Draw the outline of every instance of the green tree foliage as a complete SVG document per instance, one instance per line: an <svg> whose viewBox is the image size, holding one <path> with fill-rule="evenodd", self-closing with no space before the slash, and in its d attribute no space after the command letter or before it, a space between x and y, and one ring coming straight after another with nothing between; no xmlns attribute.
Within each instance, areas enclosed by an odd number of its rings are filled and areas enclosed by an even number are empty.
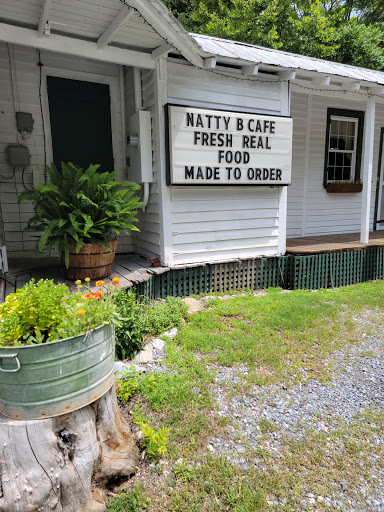
<svg viewBox="0 0 384 512"><path fill-rule="evenodd" d="M294 3L288 0L167 0L167 5L173 11L188 30L213 36L252 44L374 69L384 70L384 5L382 0L299 0Z"/></svg>

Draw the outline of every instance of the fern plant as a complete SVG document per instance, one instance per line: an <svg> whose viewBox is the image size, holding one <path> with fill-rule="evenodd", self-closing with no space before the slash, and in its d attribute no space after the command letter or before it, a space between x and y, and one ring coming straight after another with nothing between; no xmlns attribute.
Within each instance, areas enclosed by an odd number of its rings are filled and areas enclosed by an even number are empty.
<svg viewBox="0 0 384 512"><path fill-rule="evenodd" d="M115 236L121 232L129 234L128 230L139 230L134 224L137 220L137 209L141 204L134 194L141 186L128 181L120 182L115 180L116 172L97 172L99 165L91 165L85 170L71 163L62 163L61 173L54 164L47 167L48 183L36 186L33 190L22 192L17 201L32 200L34 208L34 215L28 222L25 229L42 233L37 242L36 246L38 251L42 252L45 246L48 256L53 250L64 255L65 265L69 267L69 244L75 244L77 254L85 244L99 244L107 246Z"/></svg>

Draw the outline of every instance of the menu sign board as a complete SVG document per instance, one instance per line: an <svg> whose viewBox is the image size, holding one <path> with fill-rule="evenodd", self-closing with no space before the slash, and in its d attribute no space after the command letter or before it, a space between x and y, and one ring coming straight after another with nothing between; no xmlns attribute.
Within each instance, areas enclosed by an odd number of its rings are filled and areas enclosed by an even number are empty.
<svg viewBox="0 0 384 512"><path fill-rule="evenodd" d="M287 117L250 114L236 112L212 110L168 105L169 133L169 175L171 184L194 185L288 185L291 181L292 137L292 119Z"/></svg>

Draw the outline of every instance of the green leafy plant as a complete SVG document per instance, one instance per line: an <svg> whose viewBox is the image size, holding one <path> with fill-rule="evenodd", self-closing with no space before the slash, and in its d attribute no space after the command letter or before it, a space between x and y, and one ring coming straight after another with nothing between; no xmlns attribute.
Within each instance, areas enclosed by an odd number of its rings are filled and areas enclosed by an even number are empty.
<svg viewBox="0 0 384 512"><path fill-rule="evenodd" d="M113 322L118 324L120 318L114 300L115 289L110 288L106 290L90 291L88 283L83 286L79 280L77 293L70 293L65 284L55 284L53 280L41 280L36 283L33 279L15 293L8 295L5 301L0 306L0 346L15 346L44 343L54 341L84 333L101 325ZM97 284L101 287L105 283L100 280Z"/></svg>
<svg viewBox="0 0 384 512"><path fill-rule="evenodd" d="M167 297L165 301L147 304L138 299L133 291L121 289L116 296L116 301L119 313L121 317L120 325L116 329L116 356L121 359L132 358L142 347L145 335L157 335L161 334L166 330L175 326L180 327L187 312L187 307L179 298L171 297Z"/></svg>
<svg viewBox="0 0 384 512"><path fill-rule="evenodd" d="M116 380L117 398L122 402L126 402L140 391L147 392L153 391L158 380L157 376L151 375L148 377L144 376L141 372L137 371L135 367L127 367L124 371L119 373L120 378Z"/></svg>
<svg viewBox="0 0 384 512"><path fill-rule="evenodd" d="M144 337L147 332L145 315L146 311L146 305L137 299L135 293L131 290L126 290L122 289L117 293L116 300L117 306L122 319L119 327L116 328L116 357L120 359L131 358L142 348Z"/></svg>
<svg viewBox="0 0 384 512"><path fill-rule="evenodd" d="M168 296L165 301L152 304L147 308L146 327L147 333L152 335L161 334L166 330L175 327L180 327L183 323L183 318L187 312L187 306L182 302L180 298Z"/></svg>
<svg viewBox="0 0 384 512"><path fill-rule="evenodd" d="M116 390L117 398L122 402L126 402L139 391L140 383L140 372L137 371L135 367L131 368L125 368L124 372L119 372L120 379L116 379Z"/></svg>
<svg viewBox="0 0 384 512"><path fill-rule="evenodd" d="M107 505L106 512L141 512L144 510L148 510L150 503L151 499L144 496L144 488L140 485L136 485L129 491L122 491L120 495L110 499Z"/></svg>
<svg viewBox="0 0 384 512"><path fill-rule="evenodd" d="M139 198L133 196L140 186L127 181L123 182L115 181L116 172L98 172L98 165L91 165L85 170L71 163L62 163L61 172L53 165L47 167L48 183L36 186L33 190L24 192L20 194L18 201L32 200L35 212L32 218L28 221L26 229L42 233L36 245L38 251L42 252L45 246L48 255L53 250L64 256L66 266L69 267L69 244L75 244L77 253L86 243L97 244L107 246L114 237L121 232L128 234L128 230L139 230L135 225L137 209L140 205Z"/></svg>
<svg viewBox="0 0 384 512"><path fill-rule="evenodd" d="M0 304L0 345L14 345L39 343L44 339L48 339L54 336L62 319L67 313L65 301L68 295L68 290L65 284L55 285L53 281L41 280L36 284L33 279L28 283L15 293L8 295L4 303Z"/></svg>
<svg viewBox="0 0 384 512"><path fill-rule="evenodd" d="M142 423L140 426L141 430L144 435L144 439L143 444L145 448L148 457L153 460L157 460L167 451L167 447L169 429L164 427L157 429L152 428L145 423Z"/></svg>

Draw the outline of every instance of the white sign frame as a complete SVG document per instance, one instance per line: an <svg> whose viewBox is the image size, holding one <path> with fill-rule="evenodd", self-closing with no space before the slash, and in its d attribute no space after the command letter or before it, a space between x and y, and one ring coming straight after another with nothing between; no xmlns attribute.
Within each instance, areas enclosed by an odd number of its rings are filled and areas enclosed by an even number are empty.
<svg viewBox="0 0 384 512"><path fill-rule="evenodd" d="M200 108L170 104L165 105L168 135L168 168L167 185L219 185L284 186L291 184L292 150L292 118L288 116L268 115Z"/></svg>

